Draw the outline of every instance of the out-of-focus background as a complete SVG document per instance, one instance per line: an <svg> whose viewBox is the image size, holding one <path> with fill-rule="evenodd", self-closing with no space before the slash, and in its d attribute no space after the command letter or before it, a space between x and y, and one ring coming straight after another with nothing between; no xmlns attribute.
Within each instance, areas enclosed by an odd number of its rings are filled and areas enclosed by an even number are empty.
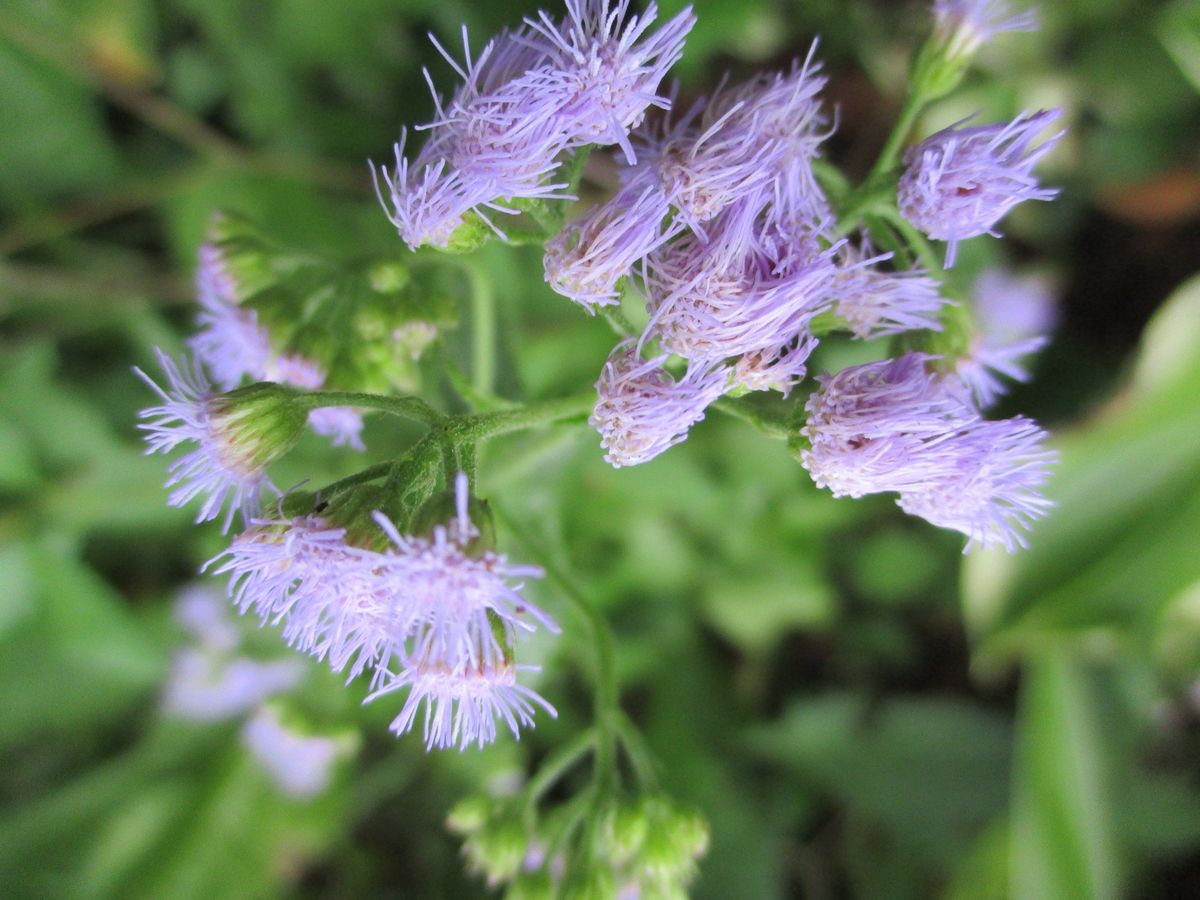
<svg viewBox="0 0 1200 900"><path fill-rule="evenodd" d="M961 539L903 515L887 498L840 502L817 490L783 446L714 413L679 447L642 468L610 470L586 427L512 439L488 449L481 489L603 609L616 628L624 705L646 732L669 792L708 815L713 839L694 890L696 897L1200 897L1200 280L1200 134L1200 2L1059 0L1042 3L1040 32L1002 36L984 50L966 84L921 121L924 134L978 111L985 122L1037 107L1063 106L1070 133L1041 169L1062 197L1009 216L1005 239L968 242L952 277L967 294L988 269L1032 278L1058 302L1053 340L999 412L1032 414L1053 431L1063 459L1048 490L1059 505L1020 555L961 555ZM226 539L164 504L162 460L144 458L133 422L152 397L129 368L151 364L154 345L176 351L193 325L195 253L215 208L238 210L285 244L336 252L402 252L371 191L366 158L386 159L402 125L430 117L422 64L447 91L454 77L424 37L430 29L452 46L464 21L476 43L537 5L446 0L8 0L0 6L0 897L20 898L484 897L442 823L451 804L484 785L499 791L587 722L587 682L567 660L588 648L553 583L534 587L536 599L566 625L562 639L536 647L559 719L481 752L425 754L417 735L396 741L386 731L395 703L358 704L366 691L285 650L274 632L223 617L222 584L196 574ZM684 98L804 54L817 34L840 124L828 151L855 178L866 172L898 109L907 56L929 29L926 2L696 0L699 20L676 72ZM498 390L509 397L554 396L590 385L614 339L609 329L545 287L536 250L488 246L480 260L498 302ZM283 712L329 740L317 746L311 784L288 783L263 752ZM310 436L275 475L281 485L350 473L362 460ZM406 434L372 419L367 459L385 458ZM819 371L853 362L857 348L829 343L814 362ZM468 345L472 323L466 302L448 352ZM423 374L428 397L443 389L433 369Z"/></svg>

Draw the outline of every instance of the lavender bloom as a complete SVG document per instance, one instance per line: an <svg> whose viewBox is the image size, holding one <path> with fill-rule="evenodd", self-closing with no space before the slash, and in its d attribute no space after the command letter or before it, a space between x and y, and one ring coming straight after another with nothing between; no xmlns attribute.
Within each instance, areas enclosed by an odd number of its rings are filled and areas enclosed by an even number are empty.
<svg viewBox="0 0 1200 900"><path fill-rule="evenodd" d="M692 364L683 378L677 381L662 367L668 354L646 361L640 358L636 342L628 338L614 348L596 385L599 399L589 423L601 434L601 446L606 450L605 461L617 468L646 462L685 439L690 426L703 419L705 409L723 393L728 383L728 371L723 367L710 364Z"/></svg>
<svg viewBox="0 0 1200 900"><path fill-rule="evenodd" d="M613 305L619 302L618 284L641 258L675 235L676 229L664 230L662 224L669 211L666 199L658 185L642 185L636 182L621 191L607 203L590 211L547 243L544 259L545 277L554 290L594 312L595 307Z"/></svg>
<svg viewBox="0 0 1200 900"><path fill-rule="evenodd" d="M1059 132L1031 149L1032 140L1049 124L1061 116L1060 109L1022 115L1010 123L964 128L953 126L935 134L905 153L906 170L899 182L898 201L902 215L930 237L947 242L946 266L954 265L958 241L984 234L998 235L994 226L1016 205L1027 200L1051 200L1059 191L1039 187L1033 168L1066 132Z"/></svg>
<svg viewBox="0 0 1200 900"><path fill-rule="evenodd" d="M1032 10L1015 14L1008 0L934 0L933 9L936 32L948 46L950 54L956 56L973 53L980 45L989 41L997 34L1010 31L1023 32L1037 30L1037 18Z"/></svg>
<svg viewBox="0 0 1200 900"><path fill-rule="evenodd" d="M472 744L481 747L495 741L497 734L496 720L501 718L517 739L521 727L533 727L537 705L553 717L557 716L555 709L539 695L516 681L517 671L536 671L536 667L514 666L504 656L487 650L487 639L482 639L482 652L474 663L448 661L432 653L409 660L404 669L367 698L368 702L398 690L409 689L409 695L400 713L392 723L391 730L399 736L413 729L423 707L423 736L427 749L457 747L461 750Z"/></svg>
<svg viewBox="0 0 1200 900"><path fill-rule="evenodd" d="M794 386L803 380L807 372L807 361L818 342L812 334L800 333L778 346L742 355L734 364L732 382L749 391L778 390L786 396Z"/></svg>
<svg viewBox="0 0 1200 900"><path fill-rule="evenodd" d="M942 326L938 318L945 301L940 294L940 285L921 268L887 273L874 267L875 263L888 260L892 254L876 254L864 235L859 249L845 244L837 258L841 269L837 277L835 312L845 321L856 338L869 339L920 329L941 330Z"/></svg>
<svg viewBox="0 0 1200 900"><path fill-rule="evenodd" d="M832 302L837 245L810 256L802 241L788 237L779 241L774 226L764 230L755 206L739 204L722 213L706 246L696 235L686 234L647 258L645 281L651 320L648 332L660 338L666 349L692 360L719 360L774 349L807 332L812 318Z"/></svg>
<svg viewBox="0 0 1200 900"><path fill-rule="evenodd" d="M1035 520L1045 515L1054 504L1040 493L1056 454L1043 448L1047 434L1031 420L1018 417L1007 420L979 422L949 442L948 448L953 451L945 474L941 482L901 492L898 503L905 512L922 517L936 525L960 531L969 537L964 553L976 546L988 547L1001 546L1011 553L1027 545L1023 533Z"/></svg>
<svg viewBox="0 0 1200 900"><path fill-rule="evenodd" d="M349 679L373 667L372 698L410 686L413 692L392 728L399 734L412 726L417 708L426 702L435 720L449 719L444 725L427 723L426 739L430 746L489 742L496 736L491 714L500 714L515 731L518 724L531 724L530 698L554 711L528 689L516 685L510 649L519 631L558 630L551 618L521 594L521 579L542 576L539 567L510 564L504 555L472 546L480 533L469 517L467 476L460 474L455 484L457 515L449 524L436 526L429 537L403 535L379 512L374 518L390 544L384 551L370 550L347 542L346 531L313 516L282 522L262 522L237 538L222 557L217 573L229 575L229 592L243 613L253 608L263 622L283 623L283 636L291 646L327 661L335 671L349 670ZM399 673L392 672L392 661L400 661Z"/></svg>
<svg viewBox="0 0 1200 900"><path fill-rule="evenodd" d="M988 422L979 417L965 385L955 376L927 371L928 356L911 352L900 358L855 367L825 378L806 406L810 418L801 433L810 440L811 448L801 452L802 461L819 487L829 487L836 496L859 497L868 493L899 491L901 508L936 525L960 530L970 538L967 547L1001 545L1010 551L1025 544L1020 532L1052 505L1039 493L1055 454L1041 449L1046 433L1026 418Z"/></svg>
<svg viewBox="0 0 1200 900"><path fill-rule="evenodd" d="M954 378L927 372L928 355L909 353L899 358L852 367L833 375L818 377L820 387L807 401L808 420L801 432L812 446L801 453L801 461L819 487L828 487L835 496L860 497L869 493L908 490L937 485L943 481L950 446L958 432L980 420L965 388Z"/></svg>
<svg viewBox="0 0 1200 900"><path fill-rule="evenodd" d="M282 624L282 635L289 646L327 662L334 672L348 671L348 682L370 667L384 667L402 644L412 620L377 575L382 555L346 543L344 529L332 527L320 517L310 516L287 521L260 521L235 539L226 551L207 565L220 562L214 574L229 576L228 592L243 615L253 608L262 623Z"/></svg>
<svg viewBox="0 0 1200 900"><path fill-rule="evenodd" d="M502 239L507 238L504 232L489 216L489 211L514 216L521 211L510 203L516 199L574 199L565 191L566 183L548 183L544 180L558 168L557 156L561 149L560 142L549 142L538 148L507 148L493 139L487 150L487 158L509 158L523 160L521 177L503 181L495 176L480 177L469 171L455 170L446 159L426 159L426 151L411 165L403 155L404 137L395 147L396 166L390 172L381 166L378 172L389 194L386 200L376 180L376 191L382 205L389 210L388 217L408 246L414 250L425 245L448 248L456 234L468 221L468 214L472 214Z"/></svg>
<svg viewBox="0 0 1200 900"><path fill-rule="evenodd" d="M225 266L220 250L212 244L201 245L196 280L198 297L201 308L197 321L199 332L188 341L188 345L199 362L203 364L219 387L227 391L237 387L247 375L253 380L262 380L272 357L272 350L268 334L259 323L253 310L239 306L235 281Z"/></svg>
<svg viewBox="0 0 1200 900"><path fill-rule="evenodd" d="M164 402L139 412L139 429L144 430L149 453L169 452L182 443L193 442L200 446L169 465L166 487L174 489L168 497L169 506L182 507L199 496L203 501L195 522L215 520L227 505L222 528L227 532L238 509L247 522L258 508L263 489L279 493L267 477L265 467L278 452L277 436L251 419L251 412L234 407L215 392L196 361L182 367L162 351L155 351L170 391L164 391L138 367L134 370Z"/></svg>
<svg viewBox="0 0 1200 900"><path fill-rule="evenodd" d="M981 408L987 408L1008 390L1002 378L1025 382L1031 377L1022 360L1046 346L1056 316L1055 299L1047 280L1038 276L1017 277L998 268L983 273L974 285L973 307L978 333L972 342L970 354L957 362L958 375L968 384Z"/></svg>
<svg viewBox="0 0 1200 900"><path fill-rule="evenodd" d="M538 623L554 633L559 629L552 619L520 593L523 578L541 578L542 570L535 566L510 565L506 557L493 551L467 552L479 532L468 517L466 476L460 474L456 484L457 518L449 524L435 527L431 538L401 535L392 523L379 512L374 518L393 544L380 568L380 578L397 599L397 605L413 624L412 656L431 656L450 663L452 667L478 664L482 654L503 652L498 630L510 635L519 630L535 631Z"/></svg>
<svg viewBox="0 0 1200 900"><path fill-rule="evenodd" d="M223 660L209 652L192 648L181 651L174 657L164 690L163 705L168 712L180 718L200 722L211 722L229 719L257 706L270 697L290 690L299 684L304 674L302 666L295 660L261 662L243 657Z"/></svg>
<svg viewBox="0 0 1200 900"><path fill-rule="evenodd" d="M437 111L430 139L411 166L403 155L403 140L397 145L394 171L381 170L391 204L390 218L411 248L427 244L448 248L471 212L503 239L505 233L489 217L488 211L510 214L520 212L511 202L517 199L571 199L553 179L562 151L593 143L619 143L633 160L627 131L641 120L648 105L666 105L654 92L666 69L677 60L694 19L686 9L653 35L645 34L657 15L652 3L644 16L625 21L629 0L620 0L614 9L607 0L570 0L567 19L559 25L544 14L517 32L500 34L473 62L468 49L463 67L441 51L465 82L448 105L435 96Z"/></svg>
<svg viewBox="0 0 1200 900"><path fill-rule="evenodd" d="M557 27L544 11L537 20L527 20L528 26L552 48L548 61L561 81L562 104L557 117L575 147L590 144L619 144L629 164L637 161L627 131L640 123L648 106L669 107L669 103L655 93L669 68L682 56L684 42L696 20L689 5L650 36L648 31L658 15L656 3L649 3L643 15L628 16L630 0L567 0L568 17Z"/></svg>
<svg viewBox="0 0 1200 900"><path fill-rule="evenodd" d="M228 615L227 604L207 586L193 585L182 591L175 605L175 619L202 647L219 652L228 652L236 649L241 639L238 629Z"/></svg>
<svg viewBox="0 0 1200 900"><path fill-rule="evenodd" d="M341 742L331 737L302 735L287 728L273 709L264 707L245 723L241 733L242 742L285 795L298 799L307 799L317 796L326 790L332 777L334 764L342 751Z"/></svg>

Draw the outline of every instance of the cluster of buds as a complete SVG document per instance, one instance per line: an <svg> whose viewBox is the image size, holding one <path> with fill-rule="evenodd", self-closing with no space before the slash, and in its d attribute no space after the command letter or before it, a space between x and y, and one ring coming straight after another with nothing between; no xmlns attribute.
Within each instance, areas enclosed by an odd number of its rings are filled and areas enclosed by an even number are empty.
<svg viewBox="0 0 1200 900"><path fill-rule="evenodd" d="M366 520L348 511L344 525L336 509L324 509L322 514L256 522L211 563L216 573L228 576L230 595L243 613L254 612L262 622L280 626L284 639L292 646L321 660L350 679L371 671L371 699L407 690L407 700L391 727L398 735L413 729L419 720L428 747L481 746L495 740L498 719L516 735L522 727L532 727L537 706L553 716L555 711L544 699L517 681L518 673L532 669L513 662L517 636L542 628L557 632L555 623L521 593L524 579L541 577L540 568L513 564L490 547L472 517L467 475L459 473L454 484L454 513L449 522L434 524L427 534L405 535L378 509ZM358 510L378 499L370 495L347 501L343 509Z"/></svg>
<svg viewBox="0 0 1200 900"><path fill-rule="evenodd" d="M455 250L470 249L490 233L505 235L493 216L519 214L525 202L569 199L567 183L557 178L565 155L591 145L618 145L631 163L635 158L628 131L640 123L649 107L668 105L656 92L666 72L681 56L684 40L695 21L689 7L652 32L658 9L652 2L642 15L629 16L630 0L567 0L567 17L556 22L544 12L516 30L499 34L473 59L463 28L464 60L461 64L434 42L463 81L449 101L443 101L433 88L436 118L422 128L430 133L418 156L410 162L404 155L405 137L396 145L394 169L380 169L388 197L380 196L402 238L412 248L426 245Z"/></svg>
<svg viewBox="0 0 1200 900"><path fill-rule="evenodd" d="M471 870L484 877L490 889L504 887L507 898L567 896L637 898L685 896L709 841L708 823L697 812L681 808L664 795L650 794L611 803L599 813L592 847L583 849L564 840L564 819L555 808L532 823L517 798L470 797L457 804L448 816L448 828L463 838L463 853Z"/></svg>

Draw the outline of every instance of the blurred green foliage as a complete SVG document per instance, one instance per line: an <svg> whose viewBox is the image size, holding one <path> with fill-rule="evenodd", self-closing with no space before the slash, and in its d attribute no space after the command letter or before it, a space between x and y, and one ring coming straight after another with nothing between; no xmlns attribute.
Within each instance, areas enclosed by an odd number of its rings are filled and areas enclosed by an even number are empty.
<svg viewBox="0 0 1200 900"><path fill-rule="evenodd" d="M1197 266L1200 3L1075 0L1043 4L1043 30L989 46L968 85L929 114L926 131L980 108L990 117L1041 104L1066 106L1072 137L1046 170L1064 198L1007 222L1016 256L1056 275L1067 305L1059 337L1015 402L1054 419L1062 461L1050 491L1059 505L1018 556L960 555L960 541L900 514L887 500L835 501L815 489L783 447L715 413L674 451L636 470L608 469L586 427L510 438L486 448L481 489L615 624L625 707L646 732L670 795L705 811L713 836L695 890L697 897L1169 897L1200 893L1200 553L1200 282L1166 294ZM180 723L161 712L161 684L186 637L170 617L174 597L224 540L163 503L161 462L144 458L131 424L149 396L128 371L157 345L177 349L194 315L188 274L213 209L233 208L299 251L386 258L400 247L371 194L365 159L386 157L400 127L431 113L420 66L446 85L450 72L422 36L430 29L452 44L463 21L477 42L537 4L451 1L9 0L0 11L0 791L0 895L7 897L464 897L485 894L441 823L456 800L485 786L500 790L582 726L589 706L576 660L587 658L586 634L548 583L533 598L565 622L562 640L533 646L561 718L481 753L433 756L386 733L389 711L313 668L288 707L318 729L362 731L361 745L318 801L285 798L239 743L236 725ZM698 0L699 22L679 70L685 94L711 87L723 72L784 64L818 34L843 118L833 155L861 176L887 130L901 92L906 56L926 26L925 4ZM498 393L511 397L551 397L593 382L614 336L544 287L538 253L489 245L478 257L499 318L494 346ZM359 462L310 437L278 471L279 484L342 477ZM1107 307L1094 273L1115 244L1115 267L1154 269ZM465 287L445 354L470 370L477 329ZM963 283L1003 253L1002 244L975 242L953 276ZM409 437L403 429L372 419L364 437L380 458ZM453 402L434 358L423 373L430 395ZM246 634L252 655L278 656L274 634ZM827 346L816 367L841 366L858 348Z"/></svg>

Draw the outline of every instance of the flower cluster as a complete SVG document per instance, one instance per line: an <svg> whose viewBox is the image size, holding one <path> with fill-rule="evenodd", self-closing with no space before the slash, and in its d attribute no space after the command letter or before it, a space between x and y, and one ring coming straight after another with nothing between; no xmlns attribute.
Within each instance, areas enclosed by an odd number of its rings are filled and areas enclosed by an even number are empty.
<svg viewBox="0 0 1200 900"><path fill-rule="evenodd" d="M814 164L832 127L819 99L825 81L815 57L813 52L785 72L758 76L741 85L723 86L673 121L669 115L634 132L637 162L621 170L622 187L609 201L586 212L546 245L545 273L551 287L592 311L618 303L624 285L633 283L644 297L649 321L640 340L623 342L612 351L597 385L599 399L591 421L600 433L607 460L615 466L643 463L682 440L711 403L726 393L774 389L786 394L807 374L807 360L817 344L814 319L831 316L857 338L871 338L913 329L940 329L939 313L944 303L938 283L921 270L891 271L881 267L892 255L875 253L865 235L854 243L836 236L831 208L814 174ZM687 362L678 378L667 367L672 354ZM641 351L655 343L661 351L644 360Z"/></svg>
<svg viewBox="0 0 1200 900"><path fill-rule="evenodd" d="M409 697L391 727L398 735L412 729L420 717L425 740L429 747L481 745L494 741L498 718L516 735L522 726L532 726L538 705L554 716L554 709L536 693L517 682L517 674L532 667L515 665L512 652L518 635L542 627L556 632L554 622L521 594L522 579L541 577L538 567L510 564L505 556L479 545L480 532L469 515L469 490L466 476L460 473L455 482L456 516L426 536L402 535L385 515L375 512L372 533L349 530L315 514L288 520L262 520L243 533L214 561L216 573L229 576L229 592L242 612L254 611L262 622L279 625L288 644L323 661L350 679L372 670L372 699L406 689Z"/></svg>
<svg viewBox="0 0 1200 900"><path fill-rule="evenodd" d="M237 278L231 273L220 247L210 242L201 246L196 277L198 299L201 308L197 322L199 330L189 341L189 347L219 388L228 391L238 386L246 377L253 381L270 381L311 390L325 386L326 376L319 364L296 354L279 354L273 349L268 330L259 322L255 311L243 304ZM311 410L308 423L316 433L330 437L334 446L349 446L360 451L365 449L360 436L363 426L362 414L350 407L329 407Z"/></svg>
<svg viewBox="0 0 1200 900"><path fill-rule="evenodd" d="M652 32L658 11L652 2L641 16L629 14L630 0L567 0L567 17L557 22L543 12L513 32L501 32L473 59L464 28L462 65L437 44L437 48L464 81L449 101L443 101L433 88L436 112L426 143L411 163L404 155L405 136L395 147L395 168L382 170L392 222L409 246L451 247L478 223L503 236L492 214L518 214L522 201L566 198L567 183L556 179L563 155L590 145L619 145L630 162L636 158L628 134L651 106L666 106L667 101L655 93L666 72L681 56L684 39L695 21L689 7Z"/></svg>

